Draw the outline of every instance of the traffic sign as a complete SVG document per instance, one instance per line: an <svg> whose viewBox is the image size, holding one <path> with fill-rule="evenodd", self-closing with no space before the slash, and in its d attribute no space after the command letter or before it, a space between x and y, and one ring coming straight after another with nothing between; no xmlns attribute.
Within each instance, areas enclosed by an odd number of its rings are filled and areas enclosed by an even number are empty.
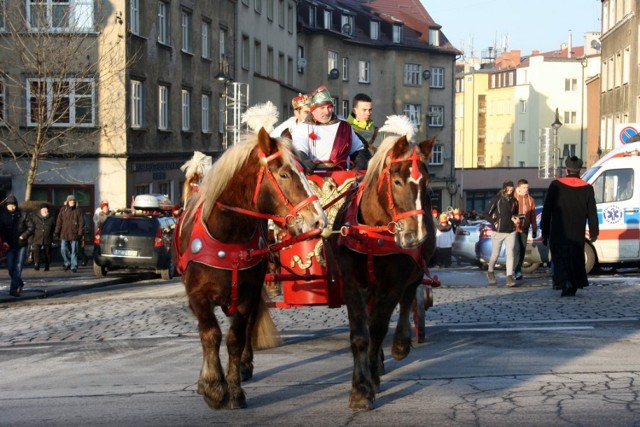
<svg viewBox="0 0 640 427"><path fill-rule="evenodd" d="M628 142L632 142L638 140L640 137L640 123L622 123L615 125L614 131L614 142L615 146L625 145Z"/></svg>

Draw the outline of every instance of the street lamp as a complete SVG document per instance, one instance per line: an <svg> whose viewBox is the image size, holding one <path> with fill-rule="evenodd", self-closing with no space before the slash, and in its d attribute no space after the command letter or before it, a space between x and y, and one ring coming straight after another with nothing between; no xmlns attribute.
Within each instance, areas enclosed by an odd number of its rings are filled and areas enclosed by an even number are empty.
<svg viewBox="0 0 640 427"><path fill-rule="evenodd" d="M553 129L554 143L554 157L558 156L559 152L558 141L558 129L563 125L561 121L560 123L558 108L556 108L555 115L555 121L550 125ZM554 159L554 164L558 164L558 176L562 175L561 174L561 166L560 162L557 162L557 159Z"/></svg>

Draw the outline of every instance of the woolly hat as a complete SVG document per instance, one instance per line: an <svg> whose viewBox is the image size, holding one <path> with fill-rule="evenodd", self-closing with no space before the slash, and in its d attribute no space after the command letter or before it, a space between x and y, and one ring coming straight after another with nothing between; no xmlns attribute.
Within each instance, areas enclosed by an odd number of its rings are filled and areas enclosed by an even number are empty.
<svg viewBox="0 0 640 427"><path fill-rule="evenodd" d="M102 209L103 207L107 207L109 206L108 202L103 201L100 205L99 207Z"/></svg>
<svg viewBox="0 0 640 427"><path fill-rule="evenodd" d="M18 205L16 197L12 195L11 195L6 198L6 202L5 202L7 206L9 205L13 205L17 207Z"/></svg>
<svg viewBox="0 0 640 427"><path fill-rule="evenodd" d="M76 199L74 195L68 195L66 199L66 202L73 201L74 201L75 203Z"/></svg>
<svg viewBox="0 0 640 427"><path fill-rule="evenodd" d="M292 105L294 109L297 109L305 105L309 105L311 101L310 97L306 94L299 93L299 95L298 96L293 98L292 101Z"/></svg>
<svg viewBox="0 0 640 427"><path fill-rule="evenodd" d="M583 162L581 159L576 156L566 157L565 164L567 169L572 171L576 171L578 172L582 169Z"/></svg>
<svg viewBox="0 0 640 427"><path fill-rule="evenodd" d="M42 203L39 205L39 209L41 209L45 208L49 209L49 205L46 203Z"/></svg>
<svg viewBox="0 0 640 427"><path fill-rule="evenodd" d="M503 182L502 189L504 190L509 187L514 187L514 185L513 181L509 180Z"/></svg>
<svg viewBox="0 0 640 427"><path fill-rule="evenodd" d="M319 86L311 95L310 105L311 111L321 106L329 104L333 104L333 99L331 95L326 86Z"/></svg>

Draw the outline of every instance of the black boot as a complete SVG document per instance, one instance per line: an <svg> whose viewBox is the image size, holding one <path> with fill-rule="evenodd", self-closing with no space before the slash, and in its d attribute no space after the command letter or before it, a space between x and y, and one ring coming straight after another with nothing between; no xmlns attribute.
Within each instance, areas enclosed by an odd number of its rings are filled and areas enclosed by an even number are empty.
<svg viewBox="0 0 640 427"><path fill-rule="evenodd" d="M34 270L38 271L40 268L39 264L37 263L35 264L34 265Z"/></svg>

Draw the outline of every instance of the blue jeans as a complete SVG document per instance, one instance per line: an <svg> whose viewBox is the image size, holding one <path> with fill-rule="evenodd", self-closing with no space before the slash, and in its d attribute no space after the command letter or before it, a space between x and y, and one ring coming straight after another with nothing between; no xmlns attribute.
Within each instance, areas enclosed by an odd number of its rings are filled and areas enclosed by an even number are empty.
<svg viewBox="0 0 640 427"><path fill-rule="evenodd" d="M25 284L22 279L22 272L28 249L28 245L23 247L13 248L6 253L6 262L9 274L11 278L10 291L16 291Z"/></svg>
<svg viewBox="0 0 640 427"><path fill-rule="evenodd" d="M73 269L77 269L78 263L78 240L67 241L69 240L61 240L61 252L63 260L64 266Z"/></svg>

